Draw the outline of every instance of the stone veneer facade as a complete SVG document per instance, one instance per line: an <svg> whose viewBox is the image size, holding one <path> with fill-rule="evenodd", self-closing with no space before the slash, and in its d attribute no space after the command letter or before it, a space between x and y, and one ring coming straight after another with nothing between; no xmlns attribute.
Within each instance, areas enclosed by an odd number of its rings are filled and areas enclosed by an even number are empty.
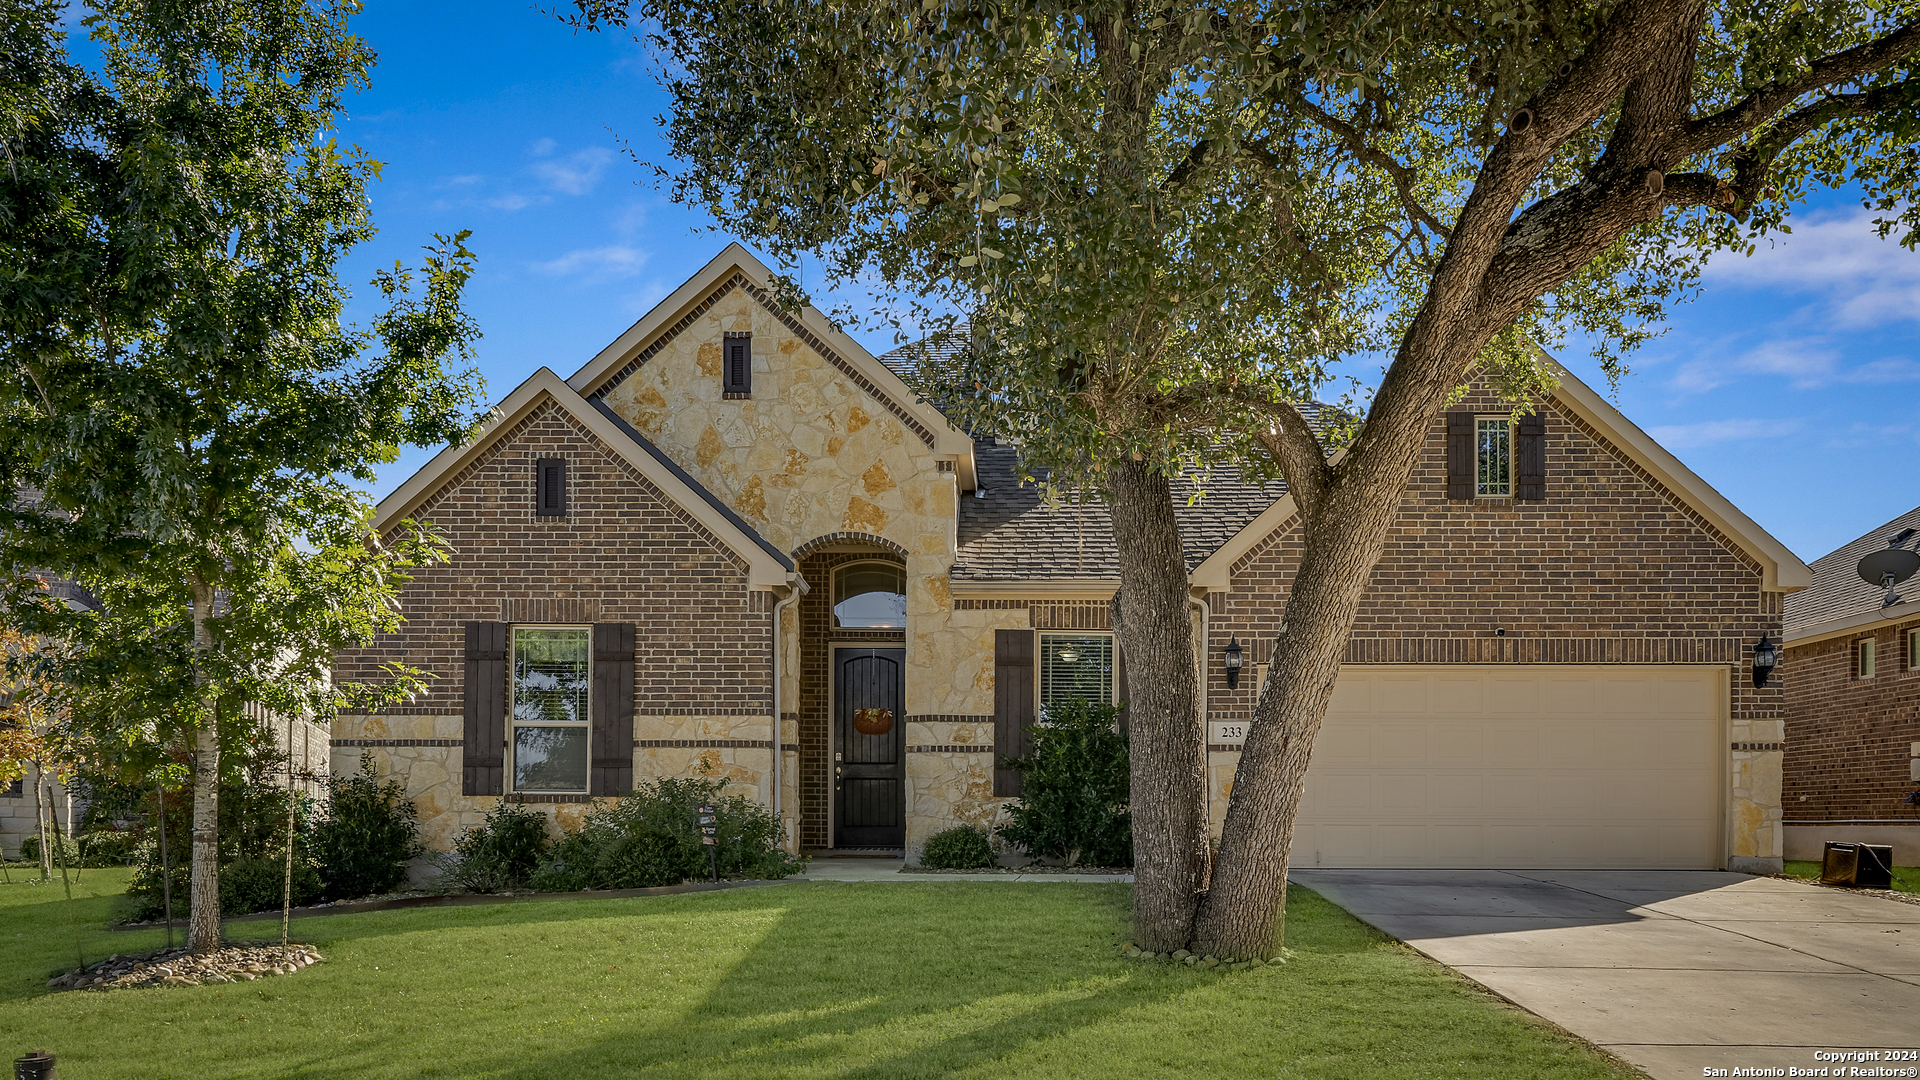
<svg viewBox="0 0 1920 1080"><path fill-rule="evenodd" d="M1782 848L1780 797L1785 702L1779 684L1756 690L1746 676L1753 646L1763 632L1780 639L1781 594L1763 590L1761 568L1602 435L1563 410L1547 409L1548 486L1543 503L1505 499L1447 500L1445 417L1437 417L1355 624L1345 661L1349 664L1683 664L1724 666L1730 672L1729 776L1729 856L1737 867L1777 870ZM1232 569L1233 590L1209 596L1212 649L1237 634L1250 666L1265 664L1301 549L1297 521L1291 521L1241 557ZM1219 664L1209 664L1209 720L1250 719L1258 680L1246 679L1229 691ZM1218 745L1210 752L1215 828L1224 814L1238 752ZM1506 411L1492 395L1478 391L1454 408L1485 413Z"/></svg>

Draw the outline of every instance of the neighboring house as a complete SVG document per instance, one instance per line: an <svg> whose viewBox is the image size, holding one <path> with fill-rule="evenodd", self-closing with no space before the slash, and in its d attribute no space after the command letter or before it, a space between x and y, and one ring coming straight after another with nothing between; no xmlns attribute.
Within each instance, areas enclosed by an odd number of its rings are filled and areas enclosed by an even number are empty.
<svg viewBox="0 0 1920 1080"><path fill-rule="evenodd" d="M1786 857L1819 860L1826 840L1893 844L1897 865L1920 865L1920 806L1909 800L1920 782L1920 575L1895 586L1892 604L1885 604L1888 590L1864 580L1855 570L1863 557L1898 544L1911 552L1920 541L1920 508L1915 508L1812 563L1813 585L1787 599L1783 671L1788 708L1785 790Z"/></svg>
<svg viewBox="0 0 1920 1080"><path fill-rule="evenodd" d="M1018 478L1016 449L959 431L884 364L810 310L785 314L771 306L766 268L735 244L568 379L542 368L511 393L476 442L444 451L379 505L380 529L412 516L433 521L453 544L452 562L420 570L403 595L406 625L338 661L340 678L369 676L385 661L406 660L439 676L431 691L407 707L336 722L335 770L368 749L407 785L436 847L506 796L576 821L590 799L703 768L778 810L794 847L916 850L935 830L996 822L1020 777L999 766L1048 702L1070 695L1124 701L1126 678L1106 609L1117 582L1110 522L1102 506L1050 506ZM1478 391L1437 422L1362 610L1311 774L1294 856L1299 865L1778 868L1783 702L1779 688L1753 689L1747 667L1761 634L1779 635L1782 594L1807 584L1807 567L1572 376L1542 414L1509 423L1507 407ZM1204 665L1215 830L1299 549L1294 511L1283 485L1250 486L1225 468L1176 487ZM1235 639L1248 651L1248 677L1228 688L1221 651Z"/></svg>

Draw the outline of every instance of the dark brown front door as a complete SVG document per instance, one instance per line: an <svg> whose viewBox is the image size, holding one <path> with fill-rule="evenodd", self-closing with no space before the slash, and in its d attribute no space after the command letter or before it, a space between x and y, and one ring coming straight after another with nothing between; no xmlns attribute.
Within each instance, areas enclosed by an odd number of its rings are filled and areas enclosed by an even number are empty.
<svg viewBox="0 0 1920 1080"><path fill-rule="evenodd" d="M903 649L842 648L835 650L834 708L835 752L835 847L904 848L904 774Z"/></svg>

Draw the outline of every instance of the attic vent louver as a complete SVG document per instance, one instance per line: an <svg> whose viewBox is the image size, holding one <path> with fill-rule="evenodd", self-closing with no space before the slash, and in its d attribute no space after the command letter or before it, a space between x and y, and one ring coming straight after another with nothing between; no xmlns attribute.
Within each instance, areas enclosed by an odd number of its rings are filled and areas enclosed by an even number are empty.
<svg viewBox="0 0 1920 1080"><path fill-rule="evenodd" d="M566 487L566 463L564 459L547 458L538 460L536 464L536 516L557 517L566 515L567 494Z"/></svg>
<svg viewBox="0 0 1920 1080"><path fill-rule="evenodd" d="M723 334L723 393L727 396L745 397L751 395L751 332L728 331Z"/></svg>

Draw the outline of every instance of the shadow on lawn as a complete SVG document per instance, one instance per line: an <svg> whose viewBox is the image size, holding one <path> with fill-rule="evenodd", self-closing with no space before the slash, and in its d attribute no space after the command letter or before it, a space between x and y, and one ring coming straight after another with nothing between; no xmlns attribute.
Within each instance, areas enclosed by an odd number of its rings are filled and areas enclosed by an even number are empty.
<svg viewBox="0 0 1920 1080"><path fill-rule="evenodd" d="M914 891L815 883L808 890L845 890L846 907L809 903L788 908L778 924L668 1030L631 1030L534 1061L496 1063L503 1078L720 1072L760 1075L819 1072L858 1077L942 1075L1003 1058L1038 1040L1051 1039L1214 985L1226 973L1126 961L1112 950L1127 932L1129 889L1099 886L1106 920L1089 921L1083 905L1050 919L1043 889L1088 889L1083 885L1007 885L1007 918L952 925L950 905L931 903ZM1318 921L1334 932L1295 944L1324 954L1374 949L1385 939L1367 927L1344 919ZM1297 886L1291 895L1298 906L1326 904L1319 896ZM867 921L890 928L883 941L861 931ZM750 907L746 894L713 901ZM751 900L778 900L778 894L760 893Z"/></svg>

